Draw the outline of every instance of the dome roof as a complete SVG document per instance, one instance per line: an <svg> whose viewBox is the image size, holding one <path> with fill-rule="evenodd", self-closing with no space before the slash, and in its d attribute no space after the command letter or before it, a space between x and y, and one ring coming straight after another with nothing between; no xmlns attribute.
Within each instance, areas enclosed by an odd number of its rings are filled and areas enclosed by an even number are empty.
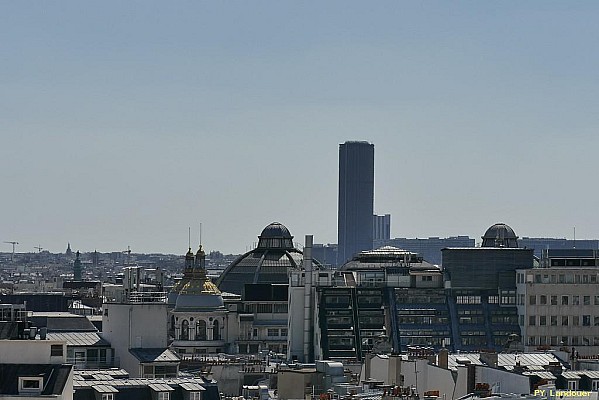
<svg viewBox="0 0 599 400"><path fill-rule="evenodd" d="M175 311L188 310L205 310L209 309L222 308L224 303L219 289L211 282L208 280L193 279L185 284L177 296L176 301Z"/></svg>
<svg viewBox="0 0 599 400"><path fill-rule="evenodd" d="M302 251L295 248L292 241L293 237L285 226L277 222L273 222L263 229L259 237L259 243L257 247L239 257L226 268L216 282L221 291L238 294L242 294L243 289L245 284L260 283L279 283L288 284L288 274L290 270L302 269ZM320 265L316 260L315 265Z"/></svg>
<svg viewBox="0 0 599 400"><path fill-rule="evenodd" d="M224 308L224 303L221 295L209 294L191 295L182 293L177 296L175 311L209 311L217 309Z"/></svg>
<svg viewBox="0 0 599 400"><path fill-rule="evenodd" d="M502 223L497 223L488 228L484 235L482 237L483 240L482 247L500 247L517 248L518 246L517 241L518 237L512 228L506 224Z"/></svg>
<svg viewBox="0 0 599 400"><path fill-rule="evenodd" d="M293 241L293 237L285 226L278 222L273 222L263 229L259 237L258 248L265 249L276 249L280 248L289 250L294 249Z"/></svg>
<svg viewBox="0 0 599 400"><path fill-rule="evenodd" d="M264 228L261 233L259 237L262 238L293 238L290 233L287 227L282 224L278 222L273 222Z"/></svg>

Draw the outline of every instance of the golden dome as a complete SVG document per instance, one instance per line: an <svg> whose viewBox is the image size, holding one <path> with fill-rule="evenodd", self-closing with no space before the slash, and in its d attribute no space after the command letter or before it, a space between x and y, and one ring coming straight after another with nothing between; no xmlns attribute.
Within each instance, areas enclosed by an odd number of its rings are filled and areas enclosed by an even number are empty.
<svg viewBox="0 0 599 400"><path fill-rule="evenodd" d="M208 279L205 280L195 279L188 282L184 285L180 291L180 294L194 295L205 294L221 294L221 293L217 286Z"/></svg>

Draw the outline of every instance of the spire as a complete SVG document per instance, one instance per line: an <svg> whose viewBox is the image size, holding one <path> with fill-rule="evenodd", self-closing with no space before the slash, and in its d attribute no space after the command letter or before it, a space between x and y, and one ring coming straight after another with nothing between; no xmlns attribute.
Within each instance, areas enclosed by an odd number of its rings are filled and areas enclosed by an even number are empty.
<svg viewBox="0 0 599 400"><path fill-rule="evenodd" d="M205 270L205 261L206 255L201 244L200 245L195 257L195 267L199 269Z"/></svg>
<svg viewBox="0 0 599 400"><path fill-rule="evenodd" d="M70 246L70 242L68 242L68 245L65 253L67 256L71 256L72 255L72 251Z"/></svg>

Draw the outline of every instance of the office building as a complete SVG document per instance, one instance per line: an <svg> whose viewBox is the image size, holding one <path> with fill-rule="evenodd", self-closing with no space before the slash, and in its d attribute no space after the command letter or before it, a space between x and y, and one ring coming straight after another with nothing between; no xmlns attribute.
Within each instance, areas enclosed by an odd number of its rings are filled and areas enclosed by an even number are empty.
<svg viewBox="0 0 599 400"><path fill-rule="evenodd" d="M389 213L384 215L373 215L373 241L382 240L389 240L391 235L390 230L391 220L391 216Z"/></svg>
<svg viewBox="0 0 599 400"><path fill-rule="evenodd" d="M599 251L591 249L552 249L543 251L540 268L517 270L517 287L519 322L523 335L523 341L530 351L539 348L565 348L569 350L573 348L582 356L596 355L599 351Z"/></svg>
<svg viewBox="0 0 599 400"><path fill-rule="evenodd" d="M361 251L372 249L373 233L372 225L374 197L374 145L364 141L349 141L339 145L339 185L338 208L338 257L337 264L340 265Z"/></svg>
<svg viewBox="0 0 599 400"><path fill-rule="evenodd" d="M541 258L543 250L552 249L577 249L575 248L584 249L599 249L599 240L595 239L580 239L576 240L563 238L543 238L523 237L519 239L519 247L529 248L533 249L535 256Z"/></svg>

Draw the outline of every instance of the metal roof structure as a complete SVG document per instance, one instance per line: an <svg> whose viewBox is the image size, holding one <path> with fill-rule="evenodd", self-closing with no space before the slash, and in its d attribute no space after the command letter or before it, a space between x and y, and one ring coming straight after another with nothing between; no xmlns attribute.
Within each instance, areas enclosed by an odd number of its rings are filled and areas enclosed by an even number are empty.
<svg viewBox="0 0 599 400"><path fill-rule="evenodd" d="M456 370L458 366L470 364L475 365L485 365L480 359L480 354L476 353L462 353L458 354L448 354L448 369Z"/></svg>
<svg viewBox="0 0 599 400"><path fill-rule="evenodd" d="M568 380L578 380L581 378L580 373L580 371L565 371L560 375L564 378Z"/></svg>
<svg viewBox="0 0 599 400"><path fill-rule="evenodd" d="M199 384L194 382L182 382L184 383L179 383L179 386L184 389L184 390L193 392L198 391L203 391L206 389Z"/></svg>
<svg viewBox="0 0 599 400"><path fill-rule="evenodd" d="M91 387L99 393L118 393L118 390L112 386L103 384L99 384L101 385L95 385Z"/></svg>
<svg viewBox="0 0 599 400"><path fill-rule="evenodd" d="M498 356L498 366L504 368L516 366L518 362L520 366L529 368L530 367L539 366L544 367L550 365L550 363L557 363L561 364L560 360L554 355L550 353L522 353L514 354L500 353Z"/></svg>
<svg viewBox="0 0 599 400"><path fill-rule="evenodd" d="M148 362L177 362L181 359L171 350L167 348L133 348L128 351L137 358L141 363Z"/></svg>
<svg viewBox="0 0 599 400"><path fill-rule="evenodd" d="M595 380L595 379L599 380L599 371L589 370L580 370L582 371L577 371L581 376L585 376L591 379Z"/></svg>
<svg viewBox="0 0 599 400"><path fill-rule="evenodd" d="M551 372L547 371L535 371L533 372L523 372L523 375L532 376L536 376L542 379L549 380L555 380L557 379Z"/></svg>
<svg viewBox="0 0 599 400"><path fill-rule="evenodd" d="M151 383L147 386L151 389L156 392L167 392L174 391L174 388L165 383Z"/></svg>
<svg viewBox="0 0 599 400"><path fill-rule="evenodd" d="M100 337L98 333L94 332L55 332L46 334L49 340L55 340L66 341L67 346L96 347L110 347L110 345L107 341Z"/></svg>

